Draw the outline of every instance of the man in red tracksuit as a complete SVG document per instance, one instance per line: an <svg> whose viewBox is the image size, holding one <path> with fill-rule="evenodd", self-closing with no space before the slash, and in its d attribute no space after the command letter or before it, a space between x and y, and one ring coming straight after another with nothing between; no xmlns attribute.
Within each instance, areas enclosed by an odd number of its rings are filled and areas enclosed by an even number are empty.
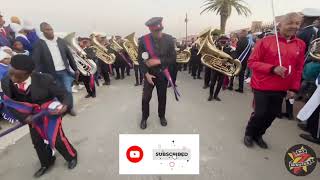
<svg viewBox="0 0 320 180"><path fill-rule="evenodd" d="M262 148L267 149L268 146L262 137L265 133L281 110L282 102L284 97L292 98L299 89L303 69L304 59L305 44L302 40L298 39L295 35L299 28L301 21L300 15L296 13L289 13L282 18L279 24L278 38L279 42L282 65L280 65L277 43L275 35L269 36L263 39L257 43L253 53L249 59L249 67L253 73L251 80L251 84L254 94L254 112L253 112L246 128L244 143L247 147L252 147L254 141Z"/></svg>

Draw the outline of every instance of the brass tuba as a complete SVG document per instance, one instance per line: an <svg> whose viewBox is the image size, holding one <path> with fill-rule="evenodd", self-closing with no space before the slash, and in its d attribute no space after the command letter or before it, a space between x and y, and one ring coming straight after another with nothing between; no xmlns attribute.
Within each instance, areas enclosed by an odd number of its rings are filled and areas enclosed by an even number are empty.
<svg viewBox="0 0 320 180"><path fill-rule="evenodd" d="M191 58L191 53L190 48L186 48L188 49L183 49L185 50L178 52L180 51L177 51L177 55L176 62L179 63L184 64L189 62Z"/></svg>
<svg viewBox="0 0 320 180"><path fill-rule="evenodd" d="M124 42L122 44L123 49L126 51L130 58L133 62L134 65L139 65L137 57L138 57L138 45L135 39L135 33L132 33L124 38Z"/></svg>
<svg viewBox="0 0 320 180"><path fill-rule="evenodd" d="M320 61L320 38L316 38L318 39L313 40L310 45L310 52L309 52L311 57L316 60L319 61Z"/></svg>
<svg viewBox="0 0 320 180"><path fill-rule="evenodd" d="M241 63L238 59L234 59L228 54L216 48L216 47L212 38L212 28L200 33L199 37L195 43L196 43L197 47L199 47L199 53L201 53L202 54L201 61L203 64L212 69L222 73L228 76L234 76L238 75L241 69Z"/></svg>
<svg viewBox="0 0 320 180"><path fill-rule="evenodd" d="M91 34L90 37L93 45L89 48L92 48L98 58L104 62L104 63L109 64L113 64L115 61L116 57L113 53L109 53L107 48L100 44L97 40L95 36L96 36L95 34Z"/></svg>
<svg viewBox="0 0 320 180"><path fill-rule="evenodd" d="M73 32L64 37L64 39L68 46L73 56L78 69L80 73L84 75L84 76L88 76L93 74L97 71L97 67L96 63L92 60L88 58L86 52L79 46L77 40L76 42L75 34L77 33Z"/></svg>

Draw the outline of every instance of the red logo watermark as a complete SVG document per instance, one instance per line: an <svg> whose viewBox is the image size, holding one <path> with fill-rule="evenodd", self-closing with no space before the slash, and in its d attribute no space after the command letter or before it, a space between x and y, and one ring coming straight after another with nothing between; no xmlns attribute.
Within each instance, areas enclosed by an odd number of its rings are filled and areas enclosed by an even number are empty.
<svg viewBox="0 0 320 180"><path fill-rule="evenodd" d="M126 155L128 160L133 163L137 163L141 161L143 157L143 150L138 146L132 146L127 150Z"/></svg>

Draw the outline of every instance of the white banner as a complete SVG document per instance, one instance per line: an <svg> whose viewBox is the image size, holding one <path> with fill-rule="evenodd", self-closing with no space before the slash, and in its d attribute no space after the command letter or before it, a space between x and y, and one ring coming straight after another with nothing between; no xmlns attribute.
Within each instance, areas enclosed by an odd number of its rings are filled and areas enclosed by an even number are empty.
<svg viewBox="0 0 320 180"><path fill-rule="evenodd" d="M199 174L199 134L119 134L119 174Z"/></svg>

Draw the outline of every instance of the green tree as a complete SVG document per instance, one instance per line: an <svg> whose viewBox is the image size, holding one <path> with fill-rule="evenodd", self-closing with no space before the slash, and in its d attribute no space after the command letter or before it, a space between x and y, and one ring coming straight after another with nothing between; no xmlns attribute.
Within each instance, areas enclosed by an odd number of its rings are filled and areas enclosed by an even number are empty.
<svg viewBox="0 0 320 180"><path fill-rule="evenodd" d="M234 9L237 11L238 15L245 15L246 17L252 14L249 8L248 7L246 2L242 0L207 0L203 3L205 4L202 7L204 8L201 13L201 14L205 12L216 12L217 15L220 14L220 28L223 33L225 33L226 24L228 19L230 16L233 9Z"/></svg>

